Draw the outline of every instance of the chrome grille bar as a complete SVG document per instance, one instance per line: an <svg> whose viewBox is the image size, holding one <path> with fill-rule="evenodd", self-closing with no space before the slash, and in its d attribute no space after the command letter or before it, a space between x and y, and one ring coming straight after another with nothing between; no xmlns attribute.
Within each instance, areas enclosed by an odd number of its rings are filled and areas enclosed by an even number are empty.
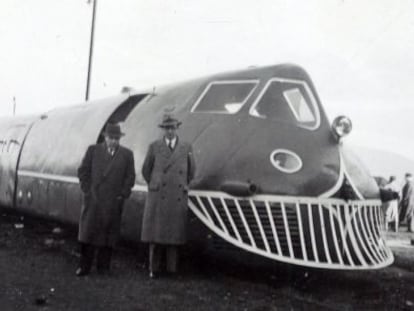
<svg viewBox="0 0 414 311"><path fill-rule="evenodd" d="M319 202L318 206L318 210L320 219L323 242L324 247L323 247L326 258L329 264L332 263L332 262L329 251L326 234L326 228L324 222L322 206Z"/></svg>
<svg viewBox="0 0 414 311"><path fill-rule="evenodd" d="M270 206L268 201L265 201L265 204L268 215L269 221L270 223L273 236L276 246L277 250L277 254L281 255L282 253L280 244L276 228L272 214Z"/></svg>
<svg viewBox="0 0 414 311"><path fill-rule="evenodd" d="M354 225L356 234L361 246L364 253L369 259L370 262L374 262L374 261L371 255L367 249L363 239L362 238L360 231L359 225L358 224L356 215L359 214L359 208L358 206L353 204L352 206L355 210L354 215L354 217L352 217L352 221ZM366 264L365 257L361 257L363 258Z"/></svg>
<svg viewBox="0 0 414 311"><path fill-rule="evenodd" d="M341 253L339 249L338 241L336 231L333 216L333 212L331 204L329 207L329 215L330 225L332 233L337 257L340 264L343 264L343 261Z"/></svg>
<svg viewBox="0 0 414 311"><path fill-rule="evenodd" d="M354 231L352 227L352 221L356 213L352 211L353 204L348 204L350 205L344 205L344 208L346 212L345 214L348 231L348 234L350 238L353 247L352 249L355 253L358 259L363 266L366 266L367 264L361 252L356 239L355 236Z"/></svg>
<svg viewBox="0 0 414 311"><path fill-rule="evenodd" d="M373 262L378 263L380 262L378 255L373 247L370 237L368 235L365 222L365 217L363 217L362 212L362 210L366 210L366 208L364 208L361 206L358 211L358 217L360 224L361 222L362 235L364 236L364 240L365 240L368 246L368 251L373 255L372 260Z"/></svg>
<svg viewBox="0 0 414 311"><path fill-rule="evenodd" d="M204 204L199 196L196 196L197 201L202 210L204 214L207 218L209 222L213 223L213 222L209 214L206 209Z"/></svg>
<svg viewBox="0 0 414 311"><path fill-rule="evenodd" d="M317 246L315 236L313 220L312 213L312 206L309 202L307 205L308 211L308 218L310 229L311 239L313 254L316 262L320 261L319 260L317 249Z"/></svg>
<svg viewBox="0 0 414 311"><path fill-rule="evenodd" d="M250 240L252 246L255 247L256 247L256 244L254 240L249 226L246 220L243 212L237 199L234 200L234 201L237 208L239 214L241 218L245 229L247 233Z"/></svg>
<svg viewBox="0 0 414 311"><path fill-rule="evenodd" d="M345 251L348 261L352 267L355 266L355 265L349 250L344 229L344 222L343 222L341 213L340 208L341 205L338 204L337 207L338 220L340 224L341 240L342 238L343 247Z"/></svg>
<svg viewBox="0 0 414 311"><path fill-rule="evenodd" d="M299 203L297 201L296 205L296 209L298 221L300 238L300 241L302 253L304 260L308 260L308 258L306 248L305 240L303 232L302 219L300 211Z"/></svg>
<svg viewBox="0 0 414 311"><path fill-rule="evenodd" d="M378 235L378 239L379 241L383 241L383 237L382 239L384 228L386 227L384 227L382 211L380 208L376 208L378 209L375 209L375 213L378 225L377 227ZM387 250L383 248L385 247L381 247L382 253L383 251L384 256L389 256L389 255L391 251L388 248L388 253Z"/></svg>
<svg viewBox="0 0 414 311"><path fill-rule="evenodd" d="M283 202L281 202L281 206L283 218L284 226L289 253L289 257L292 258L293 258L294 255L293 250L290 234L288 224L288 220L287 220L285 203Z"/></svg>
<svg viewBox="0 0 414 311"><path fill-rule="evenodd" d="M263 229L262 222L261 222L254 203L252 200L249 200L249 203L251 207L255 217L257 223L263 240L263 242L265 246L267 252L270 252L270 248L266 237Z"/></svg>
<svg viewBox="0 0 414 311"><path fill-rule="evenodd" d="M207 197L208 201L210 205L210 207L213 211L214 214L216 218L219 222L221 227L226 234L230 234L229 233L224 223L215 206L213 202L212 201L211 197Z"/></svg>
<svg viewBox="0 0 414 311"><path fill-rule="evenodd" d="M385 258L382 253L381 248L379 244L378 238L375 234L370 225L370 219L369 214L370 216L373 212L373 208L374 209L378 208L375 206L373 207L368 207L364 209L365 213L367 230L371 240L374 243L373 248L375 248L375 253L377 254L377 258L378 262L381 262L385 260ZM372 220L372 215L371 217Z"/></svg>
<svg viewBox="0 0 414 311"><path fill-rule="evenodd" d="M242 242L242 239L238 230L234 222L233 218L230 213L227 205L224 199L225 198L220 198L222 205L223 206L228 219L229 219L231 225L233 230L233 232L235 232L236 237L239 242Z"/></svg>

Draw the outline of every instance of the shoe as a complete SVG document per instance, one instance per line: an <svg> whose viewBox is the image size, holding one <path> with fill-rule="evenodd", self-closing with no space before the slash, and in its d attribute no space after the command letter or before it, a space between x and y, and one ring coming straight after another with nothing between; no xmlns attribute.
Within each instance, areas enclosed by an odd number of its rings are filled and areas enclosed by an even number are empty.
<svg viewBox="0 0 414 311"><path fill-rule="evenodd" d="M80 277L85 276L89 274L89 270L88 272L87 270L80 267L78 269L77 267L76 273L75 271L76 276Z"/></svg>

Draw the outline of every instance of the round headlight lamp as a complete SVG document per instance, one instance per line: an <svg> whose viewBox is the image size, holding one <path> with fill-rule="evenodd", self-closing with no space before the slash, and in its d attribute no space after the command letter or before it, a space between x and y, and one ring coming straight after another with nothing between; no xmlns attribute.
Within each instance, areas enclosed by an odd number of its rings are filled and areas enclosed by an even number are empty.
<svg viewBox="0 0 414 311"><path fill-rule="evenodd" d="M339 139L343 137L348 135L351 132L352 128L352 123L350 119L348 117L344 116L339 116L334 119L334 120L332 124L332 129L337 138Z"/></svg>

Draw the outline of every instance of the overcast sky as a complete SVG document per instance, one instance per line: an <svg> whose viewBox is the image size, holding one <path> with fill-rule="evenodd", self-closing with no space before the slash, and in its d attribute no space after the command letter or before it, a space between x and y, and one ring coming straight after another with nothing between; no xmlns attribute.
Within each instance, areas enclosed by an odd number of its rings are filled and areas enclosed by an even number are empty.
<svg viewBox="0 0 414 311"><path fill-rule="evenodd" d="M352 143L396 152L414 160L414 48L414 1L410 0L236 0L98 0L92 79L90 98L94 99L114 95L125 85L139 89L193 78L211 73L244 68L253 65L268 65L287 62L301 65L311 75L326 111L331 120L337 115L346 114L352 119L355 128L348 139ZM17 97L17 115L40 113L56 107L79 103L84 100L88 57L92 7L86 0L0 0L0 116L11 116L13 112L13 96Z"/></svg>

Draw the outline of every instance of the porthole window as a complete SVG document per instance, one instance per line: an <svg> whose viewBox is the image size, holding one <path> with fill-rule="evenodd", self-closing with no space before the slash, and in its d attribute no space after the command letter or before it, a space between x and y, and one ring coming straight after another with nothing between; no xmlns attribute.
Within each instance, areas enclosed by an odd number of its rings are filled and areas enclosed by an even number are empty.
<svg viewBox="0 0 414 311"><path fill-rule="evenodd" d="M294 173L298 171L302 168L303 164L301 158L295 153L289 150L283 149L277 149L272 152L270 156L270 160L273 166L279 170L285 173Z"/></svg>

